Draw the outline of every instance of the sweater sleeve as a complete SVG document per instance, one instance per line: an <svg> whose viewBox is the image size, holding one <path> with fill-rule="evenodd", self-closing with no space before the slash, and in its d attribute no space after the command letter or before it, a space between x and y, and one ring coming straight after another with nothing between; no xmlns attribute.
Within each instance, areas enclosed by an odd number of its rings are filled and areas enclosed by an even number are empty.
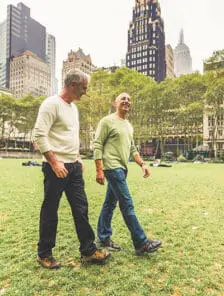
<svg viewBox="0 0 224 296"><path fill-rule="evenodd" d="M34 142L37 144L38 148L42 154L46 152L51 150L51 147L48 140L48 134L50 130L50 129L54 122L56 118L57 113L56 112L56 106L57 105L46 102L44 102L41 106L38 114L34 129Z"/></svg>
<svg viewBox="0 0 224 296"><path fill-rule="evenodd" d="M134 142L133 129L132 125L130 124L132 131L131 147L130 150L130 156L134 157L135 154L138 154L138 152Z"/></svg>
<svg viewBox="0 0 224 296"><path fill-rule="evenodd" d="M134 141L132 138L130 153L131 156L135 156L134 155L138 154L138 152L134 143Z"/></svg>
<svg viewBox="0 0 224 296"><path fill-rule="evenodd" d="M104 146L106 140L108 135L108 127L106 122L104 121L106 120L101 120L97 128L95 136L94 145L93 144L94 150L94 160L101 159L102 159Z"/></svg>

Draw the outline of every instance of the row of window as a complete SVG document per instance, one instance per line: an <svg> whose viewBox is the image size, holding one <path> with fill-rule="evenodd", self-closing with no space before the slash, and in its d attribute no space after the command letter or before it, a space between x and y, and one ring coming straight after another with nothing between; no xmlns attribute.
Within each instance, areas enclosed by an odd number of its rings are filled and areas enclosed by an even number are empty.
<svg viewBox="0 0 224 296"><path fill-rule="evenodd" d="M136 42L146 40L148 40L148 36L146 35L141 35L143 36L139 35L141 36L137 36L135 39ZM152 39L152 45L156 45L156 39ZM130 43L132 43L132 41L130 38Z"/></svg>
<svg viewBox="0 0 224 296"><path fill-rule="evenodd" d="M145 29L141 29L137 30L136 29L134 33L134 30L132 31L130 31L130 38L132 38L134 34L135 33L136 36L139 36L140 34L140 36L145 34L146 37L148 35L144 33L147 33L148 31L146 26ZM156 36L157 36L155 32L152 32L152 38L156 38Z"/></svg>
<svg viewBox="0 0 224 296"><path fill-rule="evenodd" d="M150 9L151 11L153 9L153 5L147 5L149 4L145 5L142 5L138 7L135 9L136 13L138 13L146 11Z"/></svg>
<svg viewBox="0 0 224 296"><path fill-rule="evenodd" d="M221 137L223 136L223 130L218 130L218 136ZM213 138L214 134L213 131L209 131L209 137L212 138Z"/></svg>
<svg viewBox="0 0 224 296"><path fill-rule="evenodd" d="M143 44L145 45L134 47L132 47L131 51L132 53L141 52L144 50L148 49L149 45L148 47L148 44ZM150 55L154 55L156 51L155 49L150 49L149 52Z"/></svg>
<svg viewBox="0 0 224 296"><path fill-rule="evenodd" d="M142 53L135 54L129 55L128 54L127 59L128 61L131 60L138 58L143 56L144 57L147 56L147 52L143 52L145 53L140 54ZM154 62L156 61L155 56L151 56L148 58L143 58L142 61L142 62L146 62L149 61ZM139 62L139 59L138 60Z"/></svg>
<svg viewBox="0 0 224 296"><path fill-rule="evenodd" d="M127 66L132 66L137 64L137 65L139 64L146 63L146 64L142 66L146 66L146 68L150 68L155 69L155 63L149 63L148 65L147 60L148 59L139 59L137 60L138 61L134 60L130 62L127 62Z"/></svg>
<svg viewBox="0 0 224 296"><path fill-rule="evenodd" d="M136 26L140 27L143 26L147 25L148 23L148 18L144 18L146 19L136 20L135 22Z"/></svg>

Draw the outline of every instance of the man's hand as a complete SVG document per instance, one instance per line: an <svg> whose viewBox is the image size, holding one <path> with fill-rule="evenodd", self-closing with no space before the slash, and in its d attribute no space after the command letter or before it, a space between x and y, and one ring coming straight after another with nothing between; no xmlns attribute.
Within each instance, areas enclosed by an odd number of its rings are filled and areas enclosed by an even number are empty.
<svg viewBox="0 0 224 296"><path fill-rule="evenodd" d="M67 169L65 167L63 162L59 161L55 161L55 162L50 164L52 168L52 169L58 178L63 178L67 177L68 173Z"/></svg>
<svg viewBox="0 0 224 296"><path fill-rule="evenodd" d="M96 182L102 185L104 185L105 179L103 170L98 170L96 173Z"/></svg>
<svg viewBox="0 0 224 296"><path fill-rule="evenodd" d="M85 167L81 158L79 156L77 160L81 165L82 167L82 172L84 172L85 168Z"/></svg>
<svg viewBox="0 0 224 296"><path fill-rule="evenodd" d="M146 164L143 164L142 166L142 170L144 175L143 176L144 178L148 178L149 177L151 173L148 168Z"/></svg>

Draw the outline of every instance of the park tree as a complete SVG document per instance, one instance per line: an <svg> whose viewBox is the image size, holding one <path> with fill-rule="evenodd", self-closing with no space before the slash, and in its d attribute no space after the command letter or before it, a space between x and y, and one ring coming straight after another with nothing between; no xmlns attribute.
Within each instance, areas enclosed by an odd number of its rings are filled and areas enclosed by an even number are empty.
<svg viewBox="0 0 224 296"><path fill-rule="evenodd" d="M15 126L18 132L23 139L23 145L24 147L27 140L31 146L32 138L32 134L39 108L41 104L44 99L44 97L40 97L36 98L31 95L26 96L16 100L16 104L15 113L16 113Z"/></svg>
<svg viewBox="0 0 224 296"><path fill-rule="evenodd" d="M176 121L177 131L184 136L184 150L188 147L190 150L194 144L198 145L202 139L200 135L202 132L203 119L204 99L204 94L206 90L206 83L203 76L198 73L188 75L184 75L175 80L176 87L175 91L176 95L176 99L175 101L177 108L176 117Z"/></svg>
<svg viewBox="0 0 224 296"><path fill-rule="evenodd" d="M221 78L216 80L212 80L208 86L207 90L204 97L205 97L206 108L205 111L209 121L212 128L212 147L216 156L218 148L217 145L218 134L218 130L219 126L221 128L223 124L224 120L224 78Z"/></svg>
<svg viewBox="0 0 224 296"><path fill-rule="evenodd" d="M80 102L76 103L79 109L80 119L80 132L82 147L82 149L87 150L92 147L91 142L92 142L97 125L100 119L111 112L112 90L109 82L111 74L105 71L100 70L92 74L90 83L88 89L88 93L82 97Z"/></svg>
<svg viewBox="0 0 224 296"><path fill-rule="evenodd" d="M15 103L15 99L11 96L5 94L1 94L0 97L0 120L1 140L1 146L5 146L7 148L9 139L13 129L14 117Z"/></svg>

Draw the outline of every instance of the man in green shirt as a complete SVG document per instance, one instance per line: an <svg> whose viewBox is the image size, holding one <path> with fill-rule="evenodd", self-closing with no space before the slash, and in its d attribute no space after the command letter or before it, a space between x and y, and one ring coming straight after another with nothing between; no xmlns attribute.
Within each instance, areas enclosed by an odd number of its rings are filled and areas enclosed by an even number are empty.
<svg viewBox="0 0 224 296"><path fill-rule="evenodd" d="M126 119L129 112L131 103L130 96L126 93L122 93L116 98L115 102L116 112L103 118L100 122L97 129L94 144L94 156L96 167L96 181L103 186L106 177L108 184L105 200L99 217L97 230L101 247L106 247L111 250L120 250L119 245L115 244L111 239L112 232L111 223L113 212L118 201L125 222L130 232L136 254L137 255L156 251L161 245L161 241L148 240L135 214L133 203L126 181L128 160L130 155L134 158L135 162L141 167L145 178L150 177L150 171L140 156L134 145L133 136L133 128L127 119Z"/></svg>

